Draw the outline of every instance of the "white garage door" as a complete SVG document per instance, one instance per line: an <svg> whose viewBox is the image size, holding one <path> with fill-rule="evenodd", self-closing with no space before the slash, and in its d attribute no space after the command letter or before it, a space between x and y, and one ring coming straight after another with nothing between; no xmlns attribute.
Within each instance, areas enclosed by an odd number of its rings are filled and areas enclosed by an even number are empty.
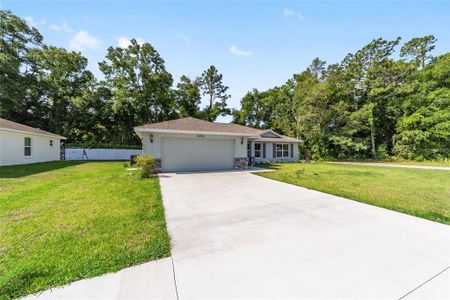
<svg viewBox="0 0 450 300"><path fill-rule="evenodd" d="M162 171L185 171L208 170L232 169L234 165L234 140L208 139L168 138L162 138L161 151L161 155Z"/></svg>

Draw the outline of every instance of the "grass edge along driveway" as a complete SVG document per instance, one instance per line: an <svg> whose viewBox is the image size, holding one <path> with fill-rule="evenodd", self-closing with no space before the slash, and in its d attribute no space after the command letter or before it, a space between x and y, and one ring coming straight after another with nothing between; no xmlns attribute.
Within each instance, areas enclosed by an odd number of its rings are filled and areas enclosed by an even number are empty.
<svg viewBox="0 0 450 300"><path fill-rule="evenodd" d="M410 169L387 167L329 164L331 163L313 163L309 164L299 163L291 163L287 164L268 164L263 166L277 170L272 172L262 172L254 174L261 176L350 199L376 206L389 209L445 224L450 224L450 172L443 170Z"/></svg>
<svg viewBox="0 0 450 300"><path fill-rule="evenodd" d="M116 271L129 266L152 260L170 256L170 240L166 227L164 211L158 178L142 179L132 176L124 169L123 162L86 162L59 161L47 163L4 167L0 167L0 299L14 298L62 285L81 279Z"/></svg>

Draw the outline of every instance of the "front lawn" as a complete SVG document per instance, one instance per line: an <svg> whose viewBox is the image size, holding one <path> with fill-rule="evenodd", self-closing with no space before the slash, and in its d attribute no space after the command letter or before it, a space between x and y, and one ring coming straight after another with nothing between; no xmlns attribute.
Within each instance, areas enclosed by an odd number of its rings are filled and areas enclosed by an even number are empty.
<svg viewBox="0 0 450 300"><path fill-rule="evenodd" d="M266 166L278 170L273 172L254 173L261 176L344 197L377 206L394 210L438 222L450 224L450 171L439 170L409 169L389 167L376 167L353 165L344 165L324 163L301 164L297 163L294 164L274 164Z"/></svg>
<svg viewBox="0 0 450 300"><path fill-rule="evenodd" d="M373 163L386 164L397 165L418 166L442 167L450 167L450 160L433 160L423 161L403 160L397 159L395 160L358 160L338 161L335 162L346 162L369 163Z"/></svg>
<svg viewBox="0 0 450 300"><path fill-rule="evenodd" d="M126 172L122 162L76 162L60 161L54 162L0 168L0 298L14 298L81 279L119 270L125 267L147 261L170 256L170 241L166 226L158 178L140 179Z"/></svg>

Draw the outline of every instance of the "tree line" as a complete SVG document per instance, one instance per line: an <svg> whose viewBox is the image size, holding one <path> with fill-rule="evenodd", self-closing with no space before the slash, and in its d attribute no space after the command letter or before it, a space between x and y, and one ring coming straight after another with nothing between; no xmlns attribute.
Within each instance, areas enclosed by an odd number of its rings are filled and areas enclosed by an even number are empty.
<svg viewBox="0 0 450 300"><path fill-rule="evenodd" d="M415 38L400 46L400 38L393 40L375 39L355 53L347 55L340 63L328 64L317 57L306 70L298 74L294 74L285 84L263 91L253 90L247 93L241 102L241 109L233 111L233 117L235 122L261 128L271 128L287 135L295 136L303 140L301 147L304 159L385 159L392 156L408 159L421 160L450 158L450 52L434 58L429 53L434 49L436 40L434 36L430 35L419 38ZM399 55L395 56L396 48L400 48Z"/></svg>
<svg viewBox="0 0 450 300"><path fill-rule="evenodd" d="M88 61L80 52L69 51L63 48L44 44L42 34L10 11L0 11L0 98L1 102L0 115L4 118L66 136L71 143L86 143L139 144L140 142L132 130L134 126L173 119L181 117L191 116L213 121L220 115L231 114L226 102L231 96L227 93L228 87L223 84L223 77L215 66L211 66L195 79L183 76L174 88L172 75L166 70L164 60L150 43L139 43L133 38L128 48L109 47L104 60L99 63L99 68L105 77L100 81L87 69ZM200 108L202 97L207 103L206 107Z"/></svg>
<svg viewBox="0 0 450 300"><path fill-rule="evenodd" d="M175 87L172 75L166 70L164 60L150 43L139 43L133 39L127 48L109 47L104 59L98 66L104 77L99 81L87 68L88 61L80 53L45 44L39 31L9 11L0 11L0 113L1 117L63 135L72 143L89 143L140 144L133 130L133 126L190 116L213 121L220 115L232 115L234 122L258 128L271 128L281 133L302 139L301 156L307 159L361 159L370 158L383 159L394 156L410 159L444 159L450 157L450 52L433 58L431 54L437 40L432 35L413 39L401 45L400 37L394 40L376 39L353 54L349 54L339 63L329 64L316 57L306 70L293 76L284 84L264 91L252 90L243 97L240 109L230 110L227 103L230 97L221 75L215 66L211 66L195 79L183 75ZM208 104L201 108L202 99Z"/></svg>

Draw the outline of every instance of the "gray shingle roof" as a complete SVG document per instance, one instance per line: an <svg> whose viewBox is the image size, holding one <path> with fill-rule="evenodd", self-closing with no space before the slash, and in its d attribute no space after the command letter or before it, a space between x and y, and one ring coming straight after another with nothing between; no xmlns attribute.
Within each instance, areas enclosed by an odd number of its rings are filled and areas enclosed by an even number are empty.
<svg viewBox="0 0 450 300"><path fill-rule="evenodd" d="M198 119L191 117L188 117L180 119L172 120L135 127L136 130L143 129L173 130L178 131L188 131L211 132L224 133L247 134L253 134L258 135L262 130L231 123L222 123L210 122L203 120Z"/></svg>
<svg viewBox="0 0 450 300"><path fill-rule="evenodd" d="M256 141L279 142L300 142L298 139L280 135L280 138L270 137L260 137L260 135L267 132L269 130L263 130L231 123L226 123L210 122L190 117L185 118L144 125L135 127L135 131L151 131L152 129L160 131L179 131L202 132L227 133L249 135L256 137Z"/></svg>
<svg viewBox="0 0 450 300"><path fill-rule="evenodd" d="M15 122L1 118L0 119L0 128L8 129L13 130L32 133L42 135L53 136L58 138L65 139L65 137L42 130L38 128L31 127L26 125Z"/></svg>

